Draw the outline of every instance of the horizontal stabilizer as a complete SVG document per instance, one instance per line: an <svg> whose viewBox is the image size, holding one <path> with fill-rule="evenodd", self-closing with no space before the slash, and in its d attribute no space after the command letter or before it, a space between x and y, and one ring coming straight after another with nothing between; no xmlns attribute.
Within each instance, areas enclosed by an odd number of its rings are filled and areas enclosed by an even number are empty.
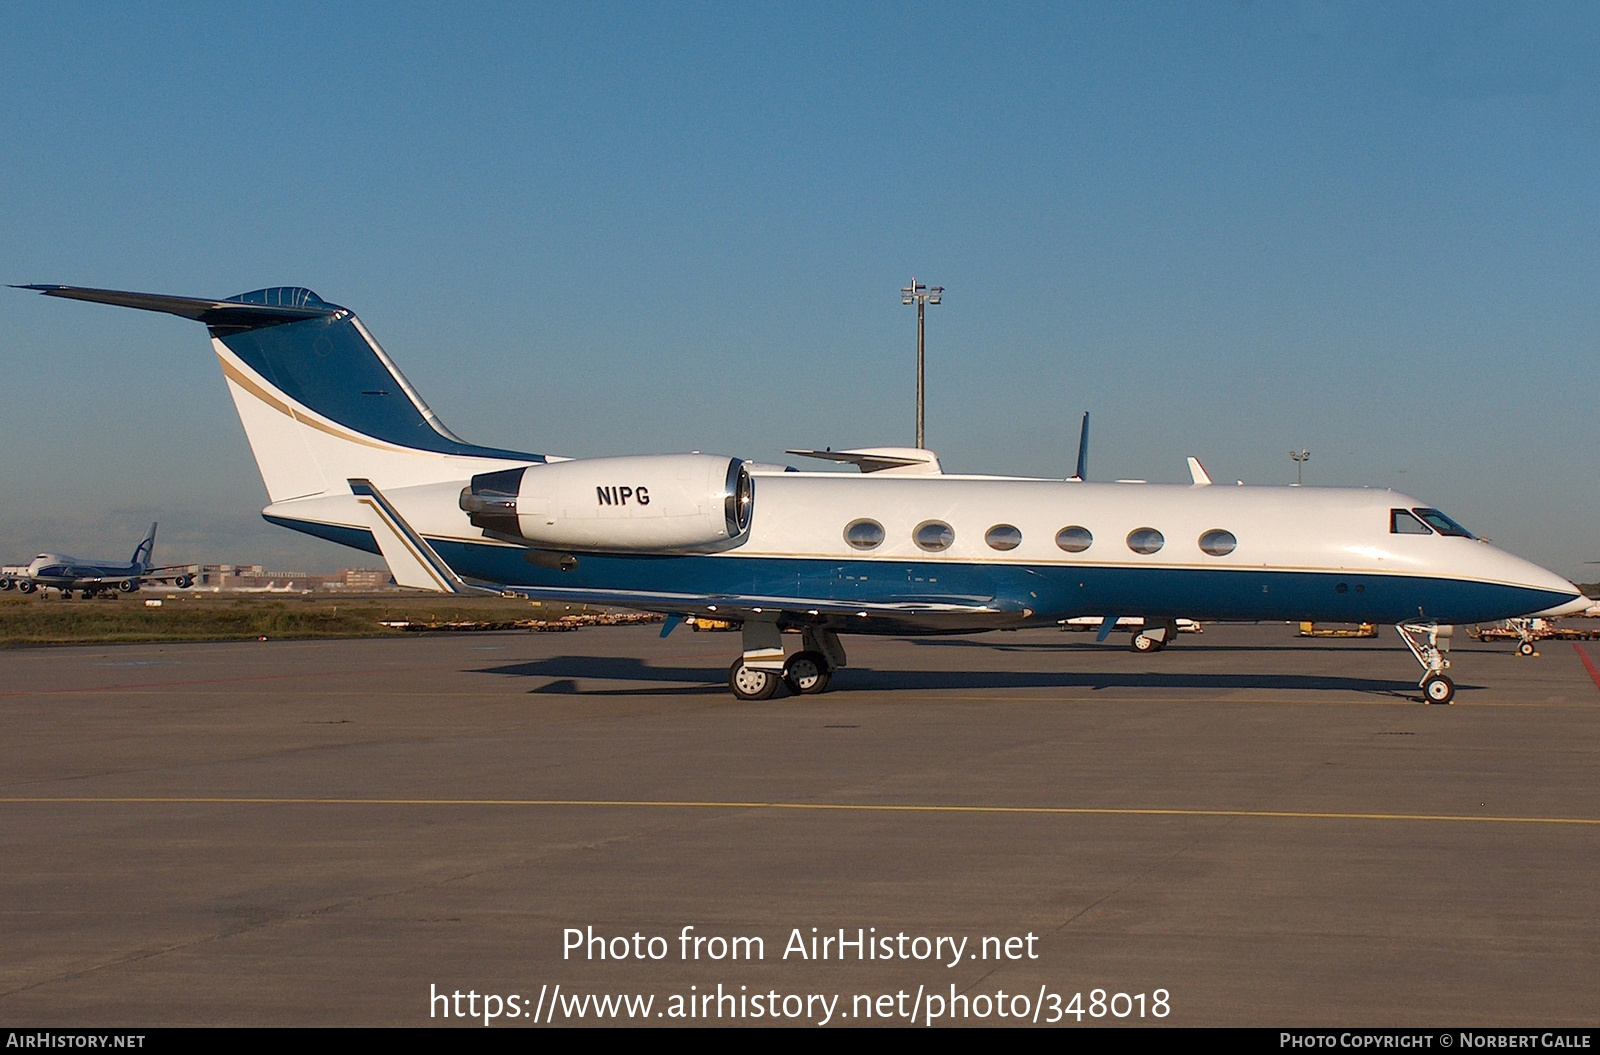
<svg viewBox="0 0 1600 1055"><path fill-rule="evenodd" d="M215 300L58 285L23 285L12 287L40 292L44 295L170 314L206 324L218 336L336 314L346 309L325 302L313 292L302 287L277 287L259 290L222 300Z"/></svg>

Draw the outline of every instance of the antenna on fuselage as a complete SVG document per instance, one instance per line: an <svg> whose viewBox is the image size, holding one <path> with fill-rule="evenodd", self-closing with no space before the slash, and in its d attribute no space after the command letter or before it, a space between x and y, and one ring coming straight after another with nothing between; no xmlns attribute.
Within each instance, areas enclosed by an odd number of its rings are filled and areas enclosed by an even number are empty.
<svg viewBox="0 0 1600 1055"><path fill-rule="evenodd" d="M1080 436L1075 474L1070 479L1081 482L1086 479L1087 461L1087 452L1089 432L1089 412L1085 411L1082 418Z"/></svg>

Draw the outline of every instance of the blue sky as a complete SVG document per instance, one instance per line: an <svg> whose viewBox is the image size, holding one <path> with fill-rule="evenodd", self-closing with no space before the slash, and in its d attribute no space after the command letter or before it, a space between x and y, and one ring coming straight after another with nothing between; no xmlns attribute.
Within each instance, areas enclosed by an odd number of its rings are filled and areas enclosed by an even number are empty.
<svg viewBox="0 0 1600 1055"><path fill-rule="evenodd" d="M1441 507L1496 543L1582 581L1599 573L1592 389L1600 324L1600 8L1582 4L1137 3L1073 4L72 5L0 4L0 278L220 297L278 283L303 285L356 310L454 431L478 442L575 456L701 449L777 461L785 447L911 443L915 313L897 295L913 274L948 289L929 317L928 442L952 471L1068 474L1080 412L1093 411L1092 476L1185 480L1184 456L1197 454L1220 481L1292 482L1291 448L1310 447L1307 483L1397 486ZM0 291L0 560L46 547L120 556L159 518L163 559L249 562L316 572L368 559L261 523L265 495L201 328L179 320Z"/></svg>

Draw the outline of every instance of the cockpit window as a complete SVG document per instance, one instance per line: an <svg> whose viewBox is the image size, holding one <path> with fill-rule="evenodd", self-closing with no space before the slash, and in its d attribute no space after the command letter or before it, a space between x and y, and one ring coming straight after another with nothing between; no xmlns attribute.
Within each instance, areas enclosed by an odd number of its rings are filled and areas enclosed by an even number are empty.
<svg viewBox="0 0 1600 1055"><path fill-rule="evenodd" d="M1419 534L1423 535L1432 534L1432 530L1409 511L1405 509L1392 509L1391 514L1391 533L1400 534Z"/></svg>
<svg viewBox="0 0 1600 1055"><path fill-rule="evenodd" d="M1476 537L1437 509L1427 508L1416 508L1413 513L1440 534L1445 536L1471 538Z"/></svg>

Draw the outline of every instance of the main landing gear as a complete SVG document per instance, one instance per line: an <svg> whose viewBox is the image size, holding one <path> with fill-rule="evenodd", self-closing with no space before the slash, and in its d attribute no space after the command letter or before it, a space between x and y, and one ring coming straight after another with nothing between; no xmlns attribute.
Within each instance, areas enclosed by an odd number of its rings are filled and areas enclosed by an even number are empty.
<svg viewBox="0 0 1600 1055"><path fill-rule="evenodd" d="M802 636L802 650L785 659L781 633L776 623L746 622L743 627L744 652L730 667L728 681L733 696L742 700L765 700L774 697L782 686L795 695L821 694L828 688L834 671L847 663L845 653L836 633L830 630L806 629Z"/></svg>
<svg viewBox="0 0 1600 1055"><path fill-rule="evenodd" d="M1133 633L1131 640L1131 646L1135 652L1150 653L1161 651L1174 640L1178 632L1176 622L1168 622L1148 627Z"/></svg>
<svg viewBox="0 0 1600 1055"><path fill-rule="evenodd" d="M1432 623L1398 624L1396 628L1402 639L1424 670L1418 686L1423 690L1425 701L1430 704L1450 704L1453 700L1455 689L1454 683L1444 672L1450 668L1450 662L1444 655L1453 632L1453 626Z"/></svg>

